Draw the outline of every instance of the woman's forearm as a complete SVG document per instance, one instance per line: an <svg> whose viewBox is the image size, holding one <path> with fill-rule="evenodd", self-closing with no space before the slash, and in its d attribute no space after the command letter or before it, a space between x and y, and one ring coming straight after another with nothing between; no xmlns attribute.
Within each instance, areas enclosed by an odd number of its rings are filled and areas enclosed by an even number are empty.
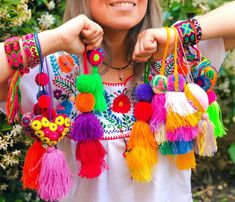
<svg viewBox="0 0 235 202"><path fill-rule="evenodd" d="M226 4L208 13L197 18L201 26L202 30L202 40L221 37L230 39L234 39L235 37L235 0L231 2Z"/></svg>

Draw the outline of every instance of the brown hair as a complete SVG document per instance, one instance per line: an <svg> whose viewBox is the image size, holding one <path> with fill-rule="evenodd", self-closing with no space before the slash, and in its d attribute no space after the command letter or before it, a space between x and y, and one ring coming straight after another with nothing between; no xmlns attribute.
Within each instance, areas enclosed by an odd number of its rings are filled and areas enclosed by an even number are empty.
<svg viewBox="0 0 235 202"><path fill-rule="evenodd" d="M127 45L127 61L131 58L138 34L142 31L151 28L156 28L161 26L161 13L160 6L158 0L148 0L148 4L146 13L144 17L141 22L130 30L128 34L127 39L128 44ZM65 22L75 17L80 14L84 14L91 19L93 19L92 18L89 11L88 1L86 0L67 0L66 3L66 7L64 16L64 20ZM109 50L108 52L109 46L109 42L104 39L103 45L102 45L105 50L106 50L106 54L108 53L111 55L105 55L108 56L108 60L111 60L112 56L110 52Z"/></svg>

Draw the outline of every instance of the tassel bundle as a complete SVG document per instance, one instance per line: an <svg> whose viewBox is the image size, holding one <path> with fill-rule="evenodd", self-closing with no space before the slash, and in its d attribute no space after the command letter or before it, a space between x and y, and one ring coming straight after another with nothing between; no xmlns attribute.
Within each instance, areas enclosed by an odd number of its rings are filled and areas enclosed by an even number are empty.
<svg viewBox="0 0 235 202"><path fill-rule="evenodd" d="M149 96L146 97L142 96L137 96L139 102L135 105L134 112L135 118L138 120L134 124L131 133L129 141L127 147L126 158L127 162L131 175L132 179L138 182L150 182L152 179L152 170L153 166L157 163L157 143L155 140L154 135L151 130L147 122L149 121L152 115L152 105L144 100L148 100ZM144 86L140 86L136 90L136 95L140 95L145 93L137 92L147 88ZM146 93L152 97L151 88L149 88L150 93ZM144 85L149 85L147 84L141 84Z"/></svg>
<svg viewBox="0 0 235 202"><path fill-rule="evenodd" d="M167 111L166 124L166 134L167 140L172 142L179 141L189 141L194 140L198 133L197 127L198 121L198 116L196 111L191 105L188 101L184 93L185 80L183 76L179 74L177 79L172 74L168 79L168 91L166 94L166 107ZM174 84L176 79L177 81L178 79L178 91L174 92L176 90Z"/></svg>
<svg viewBox="0 0 235 202"><path fill-rule="evenodd" d="M76 158L81 164L80 170L78 174L82 177L89 178L94 178L99 176L104 170L108 169L104 159L106 154L106 152L103 146L100 142L103 136L103 129L100 123L95 114L92 114L93 110L104 111L107 107L106 101L104 97L104 91L102 81L100 75L98 74L98 70L97 66L103 61L99 60L102 56L99 51L95 50L88 53L90 54L84 56L84 75L80 75L76 80L76 86L80 94L77 95L76 100L76 106L78 111L82 113L76 117L74 124L71 134L72 139L77 142L76 154ZM85 62L87 57L88 57L89 62L94 66L92 75L88 75L88 70L87 65Z"/></svg>
<svg viewBox="0 0 235 202"><path fill-rule="evenodd" d="M187 85L185 89L185 94L189 101L190 100L193 106L198 110L201 115L201 120L199 121L198 128L198 135L195 141L195 150L196 154L198 154L202 156L207 156L211 157L217 150L217 146L216 139L214 135L214 128L213 124L209 119L208 115L206 112L208 108L209 103L207 94L206 93L201 87L196 84L187 84Z"/></svg>

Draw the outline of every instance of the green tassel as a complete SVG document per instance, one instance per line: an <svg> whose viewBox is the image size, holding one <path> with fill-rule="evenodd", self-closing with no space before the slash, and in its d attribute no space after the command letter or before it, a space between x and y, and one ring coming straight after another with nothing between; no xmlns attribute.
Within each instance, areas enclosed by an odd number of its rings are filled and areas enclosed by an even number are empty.
<svg viewBox="0 0 235 202"><path fill-rule="evenodd" d="M227 130L224 126L222 120L222 116L221 109L219 105L215 100L211 105L210 104L207 110L208 115L209 113L209 118L212 123L213 123L215 130L214 129L214 134L216 138L220 137L224 137L222 136L226 135L226 130Z"/></svg>
<svg viewBox="0 0 235 202"><path fill-rule="evenodd" d="M106 110L107 109L107 105L106 100L104 96L104 89L101 77L99 73L98 74L98 69L97 67L93 67L93 75L92 75L94 80L93 82L95 83L96 87L96 91L94 92L95 100L96 100L95 105L95 110L100 111L101 111L101 112Z"/></svg>
<svg viewBox="0 0 235 202"><path fill-rule="evenodd" d="M172 149L173 150L172 146L173 144L167 141L165 142L164 142L160 145L159 149L161 154L164 155L172 155L173 153Z"/></svg>

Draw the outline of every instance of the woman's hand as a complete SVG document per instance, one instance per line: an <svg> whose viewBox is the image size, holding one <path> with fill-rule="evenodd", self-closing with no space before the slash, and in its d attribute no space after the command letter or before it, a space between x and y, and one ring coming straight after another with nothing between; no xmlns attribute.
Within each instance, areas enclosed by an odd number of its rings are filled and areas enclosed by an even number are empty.
<svg viewBox="0 0 235 202"><path fill-rule="evenodd" d="M139 34L135 48L133 54L133 60L137 62L145 62L152 57L155 61L159 60L163 58L163 54L166 46L167 40L167 32L165 28L154 28L152 29L148 29ZM170 32L170 43L168 51L168 55L173 52L174 48L174 38L175 38L173 29L171 27Z"/></svg>
<svg viewBox="0 0 235 202"><path fill-rule="evenodd" d="M92 21L87 17L84 15L80 15L75 18L67 22L53 31L59 35L59 49L67 52L72 53L79 55L83 53L85 49L88 50L95 49L99 47L103 39L103 29L96 23Z"/></svg>

